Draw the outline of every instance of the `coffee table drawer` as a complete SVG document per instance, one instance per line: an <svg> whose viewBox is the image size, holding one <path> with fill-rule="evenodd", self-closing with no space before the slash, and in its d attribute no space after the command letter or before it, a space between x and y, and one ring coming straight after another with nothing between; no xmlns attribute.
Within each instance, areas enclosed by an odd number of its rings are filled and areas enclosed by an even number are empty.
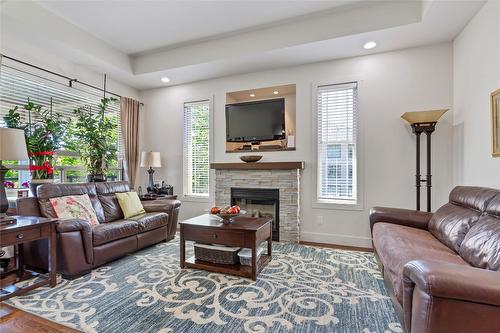
<svg viewBox="0 0 500 333"><path fill-rule="evenodd" d="M244 241L244 234L243 232L224 230L214 230L198 228L191 228L184 226L184 236L186 240L224 245L231 246L241 246Z"/></svg>
<svg viewBox="0 0 500 333"><path fill-rule="evenodd" d="M26 241L27 241L39 238L41 234L41 231L39 227L35 228L33 228L22 231L10 232L3 232L1 236L1 243L5 245L7 244L12 245Z"/></svg>

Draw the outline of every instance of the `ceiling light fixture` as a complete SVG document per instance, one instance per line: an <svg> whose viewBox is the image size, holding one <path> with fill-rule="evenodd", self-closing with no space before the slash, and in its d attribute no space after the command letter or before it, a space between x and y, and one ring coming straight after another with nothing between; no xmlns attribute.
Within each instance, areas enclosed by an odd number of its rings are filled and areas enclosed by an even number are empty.
<svg viewBox="0 0 500 333"><path fill-rule="evenodd" d="M167 77L162 77L161 80L162 82L166 83L170 82L170 79Z"/></svg>
<svg viewBox="0 0 500 333"><path fill-rule="evenodd" d="M255 95L256 94L252 93L251 92L250 97L255 97Z"/></svg>
<svg viewBox="0 0 500 333"><path fill-rule="evenodd" d="M369 41L371 42L366 42L368 43L364 44L364 48L366 49L370 49L374 48L377 44L377 43L373 41Z"/></svg>
<svg viewBox="0 0 500 333"><path fill-rule="evenodd" d="M278 93L279 95L279 91L273 91L273 94L277 95Z"/></svg>

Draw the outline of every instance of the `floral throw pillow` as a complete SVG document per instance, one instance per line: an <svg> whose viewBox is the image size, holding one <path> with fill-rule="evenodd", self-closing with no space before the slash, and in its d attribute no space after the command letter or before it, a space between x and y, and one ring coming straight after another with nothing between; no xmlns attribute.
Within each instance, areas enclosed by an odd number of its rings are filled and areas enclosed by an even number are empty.
<svg viewBox="0 0 500 333"><path fill-rule="evenodd" d="M83 195L73 195L54 198L49 199L52 206L57 215L58 218L65 219L81 219L89 221L93 227L99 224L97 217L90 200L88 193Z"/></svg>

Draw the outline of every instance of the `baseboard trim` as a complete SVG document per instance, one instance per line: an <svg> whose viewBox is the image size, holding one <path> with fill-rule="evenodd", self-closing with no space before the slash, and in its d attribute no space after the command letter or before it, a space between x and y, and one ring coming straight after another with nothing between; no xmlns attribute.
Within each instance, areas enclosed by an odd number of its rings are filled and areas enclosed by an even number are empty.
<svg viewBox="0 0 500 333"><path fill-rule="evenodd" d="M313 243L327 245L332 245L341 246L360 249L372 249L372 243L371 238L355 236L336 234L313 233L309 232L301 232L300 237L300 243Z"/></svg>
<svg viewBox="0 0 500 333"><path fill-rule="evenodd" d="M373 252L372 248L359 247L342 245L335 244L321 243L312 242L304 241L300 241L299 244L309 246L337 249L344 250L356 251L365 252Z"/></svg>

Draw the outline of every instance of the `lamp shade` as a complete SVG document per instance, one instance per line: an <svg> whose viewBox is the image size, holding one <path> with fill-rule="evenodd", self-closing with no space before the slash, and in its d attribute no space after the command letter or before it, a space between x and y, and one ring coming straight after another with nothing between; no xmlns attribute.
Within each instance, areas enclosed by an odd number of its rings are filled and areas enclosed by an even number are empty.
<svg viewBox="0 0 500 333"><path fill-rule="evenodd" d="M154 152L151 151L147 152L142 152L141 155L141 167L161 167L161 159L160 152Z"/></svg>
<svg viewBox="0 0 500 333"><path fill-rule="evenodd" d="M441 109L439 110L418 111L412 112L408 112L404 113L401 117L405 120L411 125L416 124L421 124L436 123L440 119L442 115L448 111L448 109Z"/></svg>
<svg viewBox="0 0 500 333"><path fill-rule="evenodd" d="M20 129L6 128L0 128L0 160L28 160L28 156L27 151L24 131Z"/></svg>

